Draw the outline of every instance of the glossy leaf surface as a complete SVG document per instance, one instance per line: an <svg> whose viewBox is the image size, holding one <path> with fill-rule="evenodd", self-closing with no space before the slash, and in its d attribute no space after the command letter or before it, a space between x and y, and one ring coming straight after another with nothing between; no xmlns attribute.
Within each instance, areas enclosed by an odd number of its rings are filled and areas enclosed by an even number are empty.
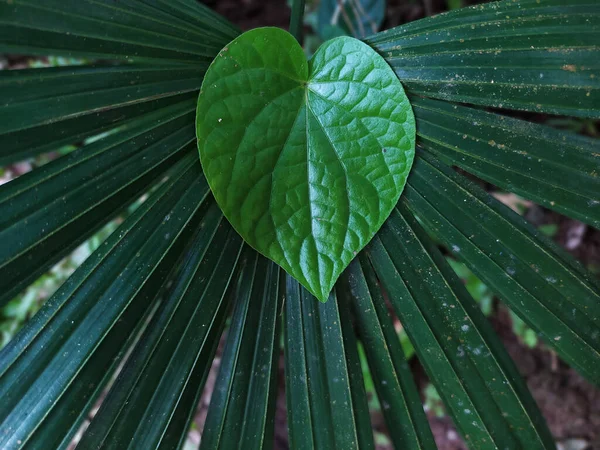
<svg viewBox="0 0 600 450"><path fill-rule="evenodd" d="M600 117L600 48L597 44L600 40L600 6L596 0L522 0L493 2L460 9L413 22L377 34L366 40L385 57L410 92L439 99L497 107L584 117Z"/></svg>
<svg viewBox="0 0 600 450"><path fill-rule="evenodd" d="M600 229L600 141L594 139L501 115L440 101L420 98L411 99L418 123L419 145L438 156L498 186L532 200L544 206L594 226Z"/></svg>
<svg viewBox="0 0 600 450"><path fill-rule="evenodd" d="M239 33L235 27L205 6L188 0L167 1L163 0L122 0L118 2L105 2L94 0L47 0L40 2L25 0L0 0L0 51L8 53L49 54L55 55L80 56L103 59L118 59L137 62L168 62L172 64L210 62L221 46Z"/></svg>
<svg viewBox="0 0 600 450"><path fill-rule="evenodd" d="M286 283L286 297L284 325L285 336L286 391L288 415L288 428L290 448L321 450L373 449L374 445L365 388L357 352L356 338L348 315L348 308L339 308L336 294L332 293L327 303L321 305L295 280L288 275Z"/></svg>
<svg viewBox="0 0 600 450"><path fill-rule="evenodd" d="M509 448L548 449L553 448L552 438L526 386L499 339L461 282L447 264L441 253L423 231L415 219L401 209L402 214L394 210L392 216L366 250L376 272L423 365L470 448Z"/></svg>
<svg viewBox="0 0 600 450"><path fill-rule="evenodd" d="M12 340L0 355L0 392L3 399L0 409L0 448L16 448L29 439L50 411L61 399L82 368L125 311L148 281L191 218L209 196L208 187L200 175L198 166L188 157L180 162L170 180L140 207L78 270L54 295L17 338ZM23 410L31 411L24 420Z"/></svg>
<svg viewBox="0 0 600 450"><path fill-rule="evenodd" d="M366 45L352 38L337 38L324 44L307 64L303 51L291 35L274 27L249 31L223 49L207 72L198 103L197 132L200 157L206 177L218 203L233 226L251 246L280 265L320 300L325 301L340 273L380 228L400 196L414 157L415 128L412 110L400 83L384 60Z"/></svg>
<svg viewBox="0 0 600 450"><path fill-rule="evenodd" d="M402 201L430 233L435 236L458 258L462 259L490 288L499 294L512 309L570 364L591 382L600 385L600 327L600 291L597 281L579 265L574 262L566 252L546 238L516 213L425 152L420 151ZM392 217L389 221L400 225Z"/></svg>
<svg viewBox="0 0 600 450"><path fill-rule="evenodd" d="M203 178L195 149L193 115L205 71L219 51L240 32L196 0L0 0L0 52L85 58L84 66L0 71L0 165L72 145L81 148L0 188L0 302L10 299L135 200L145 198L0 353L0 446L8 448L66 448L83 433L78 448L182 448L229 312L235 302L220 373L202 438L205 448L279 448L282 435L273 440L274 404L286 402L276 394L279 307L286 311L281 334L285 337L287 414L291 448L374 448L362 366L355 347L359 338L393 445L404 449L434 446L412 377L406 367L389 308L394 307L449 412L472 448L554 448L541 416L497 338L432 241L440 243L461 260L553 349L590 381L600 385L600 293L597 280L530 225L450 167L454 164L500 187L598 227L598 142L448 101L585 117L600 117L600 10L597 0L526 0L493 2L409 23L367 39L404 83L415 112L420 151L396 210L371 242L342 275L329 302L321 305L297 282L250 249L226 223ZM264 98L278 92L279 77L264 80ZM338 4L366 5L370 0L342 0ZM252 99L251 89L239 90L244 103ZM282 290L287 282L285 300L273 294ZM108 130L104 139L86 140ZM340 120L340 134L349 127Z"/></svg>
<svg viewBox="0 0 600 450"><path fill-rule="evenodd" d="M383 294L375 274L364 251L349 266L340 279L338 291L347 301L341 309L352 309L355 322L361 342L364 347L370 371L390 436L395 448L410 449L436 449L435 444L411 370L408 365Z"/></svg>
<svg viewBox="0 0 600 450"><path fill-rule="evenodd" d="M277 373L280 351L280 339L281 309L285 292L285 274L278 266L246 246L246 264L240 278L235 306L221 363L201 441L201 449L272 449L273 445L275 407L278 385Z"/></svg>
<svg viewBox="0 0 600 450"><path fill-rule="evenodd" d="M190 249L187 261L181 274L137 345L82 442L80 448L97 448L100 442L104 448L125 449L130 442L144 442L143 448L177 448L172 442L174 435L177 441L187 427L215 352L232 295L226 295L241 248L241 238L226 224L221 221L222 216L214 203L200 225L195 248ZM167 410L174 411L172 415L158 414L154 412Z"/></svg>

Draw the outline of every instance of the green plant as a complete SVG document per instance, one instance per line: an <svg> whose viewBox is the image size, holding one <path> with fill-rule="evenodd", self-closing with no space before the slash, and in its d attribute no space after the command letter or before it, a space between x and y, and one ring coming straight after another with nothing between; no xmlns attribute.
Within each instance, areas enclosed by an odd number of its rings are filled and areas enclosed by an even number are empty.
<svg viewBox="0 0 600 450"><path fill-rule="evenodd" d="M206 179L217 202L229 222L248 244L283 268L320 300L326 301L340 274L378 231L398 201L414 159L415 149L415 118L401 84L383 58L361 41L347 37L340 37L324 43L308 62L302 49L292 35L278 28L259 28L245 33L227 45L218 55L205 75L197 107L197 133L200 158Z"/></svg>
<svg viewBox="0 0 600 450"><path fill-rule="evenodd" d="M600 225L598 142L461 103L587 118L600 117L600 51L599 8L595 0L539 0L507 1L453 11L373 35L364 41L383 56L406 88L417 122L416 160L399 202L380 231L341 276L328 303L321 304L277 266L250 249L224 219L203 176L196 149L195 108L204 73L217 53L240 34L234 25L192 0L44 0L0 0L0 51L83 58L100 64L0 72L0 163L18 161L113 129L117 130L0 187L0 302L7 302L129 205L142 197L144 201L69 278L0 354L0 448L66 448L100 397L103 401L81 438L77 448L170 448L182 446L228 317L230 321L201 448L259 448L272 446L280 340L283 334L289 435L291 448L374 448L357 341L361 341L392 443L399 448L435 448L434 442L390 315L393 308L459 431L471 448L553 448L552 438L531 396L499 340L429 234L465 264L567 362L593 383L600 383L600 296L597 280L538 230L450 167L457 166L504 189L596 227ZM302 2L295 2L291 30L300 35Z"/></svg>

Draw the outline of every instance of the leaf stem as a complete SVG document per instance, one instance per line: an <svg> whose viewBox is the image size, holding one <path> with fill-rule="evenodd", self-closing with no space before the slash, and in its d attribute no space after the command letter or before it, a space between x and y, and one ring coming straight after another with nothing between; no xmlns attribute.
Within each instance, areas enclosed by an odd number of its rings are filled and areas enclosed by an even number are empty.
<svg viewBox="0 0 600 450"><path fill-rule="evenodd" d="M292 4L292 8L290 22L290 33L296 38L300 45L304 44L303 43L303 20L305 5L305 0L293 0Z"/></svg>

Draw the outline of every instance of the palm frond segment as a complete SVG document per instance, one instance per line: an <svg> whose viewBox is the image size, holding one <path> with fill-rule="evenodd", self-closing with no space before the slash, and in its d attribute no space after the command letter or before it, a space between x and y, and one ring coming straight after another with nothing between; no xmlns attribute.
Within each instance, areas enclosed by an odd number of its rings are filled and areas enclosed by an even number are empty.
<svg viewBox="0 0 600 450"><path fill-rule="evenodd" d="M401 346L389 311L377 278L365 254L361 253L357 259L351 263L341 279L339 285L340 295L346 300L340 308L347 310L351 309L358 335L363 346L380 405L393 443L396 448L408 448L433 449L437 448L422 406L421 400Z"/></svg>
<svg viewBox="0 0 600 450"><path fill-rule="evenodd" d="M7 53L16 53L54 55L100 59L118 59L130 62L146 62L180 64L197 64L201 62L209 63L223 46L237 36L238 30L211 10L194 2L133 1L109 2L94 0L50 0L42 2L27 0L1 0L0 5L0 51Z"/></svg>
<svg viewBox="0 0 600 450"><path fill-rule="evenodd" d="M403 202L421 221L427 230L463 261L489 286L527 323L539 332L548 344L583 375L596 384L600 384L599 374L597 368L600 363L599 322L600 291L597 281L567 254L510 209L423 151L411 174Z"/></svg>
<svg viewBox="0 0 600 450"><path fill-rule="evenodd" d="M505 116L434 100L414 97L412 103L418 125L419 145L451 165L456 165L500 187L600 229L600 144L598 140L585 137Z"/></svg>
<svg viewBox="0 0 600 450"><path fill-rule="evenodd" d="M526 0L495 2L452 11L381 32L367 39L388 61L411 93L445 100L497 107L584 117L600 117L600 28L593 25L600 21L600 7L595 0Z"/></svg>
<svg viewBox="0 0 600 450"><path fill-rule="evenodd" d="M290 446L294 448L335 449L374 449L374 444L367 402L360 364L355 364L358 358L354 335L348 322L342 318L336 295L332 293L327 303L321 303L288 274L287 281L284 327L285 336L286 389Z"/></svg>
<svg viewBox="0 0 600 450"><path fill-rule="evenodd" d="M187 157L176 165L169 180L134 213L70 278L42 308L19 335L0 354L0 390L3 400L0 406L0 445L7 448L19 446L28 441L44 421L51 417L52 411L77 379L89 360L93 364L96 351L129 307L138 309L138 321L151 304L141 293L181 234L202 204L209 199L207 183L198 175L200 169L194 158ZM124 349L117 345L111 358L116 358ZM131 320L130 335L136 327L136 321ZM30 412L24 421L21 411L25 409Z"/></svg>
<svg viewBox="0 0 600 450"><path fill-rule="evenodd" d="M48 164L41 168L0 187L0 203L3 213L0 219L0 238L5 243L0 250L0 269L5 273L0 284L3 288L0 303L7 301L35 276L41 273L73 247L72 231L86 225L93 231L110 219L112 214L143 187L147 188L172 165L186 153L193 152L194 142L193 116L194 106L193 101L186 101L147 115L124 125L119 131L71 153ZM85 231L74 242L79 242L90 233Z"/></svg>
<svg viewBox="0 0 600 450"><path fill-rule="evenodd" d="M508 354L475 303L436 247L432 244L411 214L402 210L395 212L366 250L368 256L395 310L414 346L419 358L468 444L474 448L493 446L501 448L554 448L552 438L529 392Z"/></svg>
<svg viewBox="0 0 600 450"><path fill-rule="evenodd" d="M239 279L238 296L232 315L226 345L221 359L219 373L211 399L211 403L202 436L200 449L263 448L273 448L274 419L278 387L278 375L280 348L281 309L285 295L285 276L282 269L250 249L246 249L246 266Z"/></svg>

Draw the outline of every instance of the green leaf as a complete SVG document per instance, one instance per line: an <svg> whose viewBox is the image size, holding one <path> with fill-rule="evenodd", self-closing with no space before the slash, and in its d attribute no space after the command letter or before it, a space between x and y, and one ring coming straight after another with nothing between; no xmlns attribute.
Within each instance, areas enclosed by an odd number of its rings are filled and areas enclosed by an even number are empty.
<svg viewBox="0 0 600 450"><path fill-rule="evenodd" d="M53 408L40 424L26 444L31 448L66 448L102 393L113 377L118 366L126 357L126 353L149 322L149 316L155 312L156 306L169 291L174 280L189 277L189 271L185 270L190 254L205 254L202 250L206 245L206 240L215 236L214 232L222 218L222 214L214 202L206 202L201 211L195 215L169 250L155 271L132 301L89 359ZM67 324L69 317L64 317Z"/></svg>
<svg viewBox="0 0 600 450"><path fill-rule="evenodd" d="M43 3L27 0L0 0L0 52L74 56L78 55L105 60L117 59L147 64L110 64L30 70L0 71L0 97L7 103L0 110L0 165L12 162L40 153L53 151L66 144L74 144L87 137L115 127L132 118L188 98L196 98L204 71L219 50L239 33L232 25L206 7L193 0L122 0L118 2L102 2L95 0L51 0Z"/></svg>
<svg viewBox="0 0 600 450"><path fill-rule="evenodd" d="M463 4L463 0L447 0L448 11L449 10L450 10L462 8Z"/></svg>
<svg viewBox="0 0 600 450"><path fill-rule="evenodd" d="M284 326L285 338L286 392L290 448L325 450L373 449L374 445L368 406L355 337L347 308L339 308L335 293L331 293L329 302L321 304L289 275L286 282L286 297Z"/></svg>
<svg viewBox="0 0 600 450"><path fill-rule="evenodd" d="M28 286L100 229L104 224L111 220L150 188L160 183L169 173L169 169L175 161L169 160L112 196L49 236L45 236L34 245L14 259L2 267L3 276L0 280L0 304L5 304L15 297L18 293Z"/></svg>
<svg viewBox="0 0 600 450"><path fill-rule="evenodd" d="M534 201L544 206L594 226L600 229L600 141L505 116L434 100L418 98L411 98L418 125L417 130L419 145L436 155L500 187Z"/></svg>
<svg viewBox="0 0 600 450"><path fill-rule="evenodd" d="M414 156L414 117L401 85L383 59L361 42L347 37L331 40L321 46L308 65L301 48L291 35L279 29L265 28L247 32L224 48L206 74L198 103L197 132L200 157L205 174L217 201L233 226L251 246L277 263L298 280L321 301L325 301L339 275L356 254L364 247L380 227L399 198Z"/></svg>
<svg viewBox="0 0 600 450"><path fill-rule="evenodd" d="M508 448L549 449L554 448L553 440L536 405L518 371L496 334L436 246L431 241L408 211L402 206L402 214L395 211L366 251L394 309L412 342L419 358L468 444L471 448Z"/></svg>
<svg viewBox="0 0 600 450"><path fill-rule="evenodd" d="M305 0L292 0L291 9L292 9L291 13L289 31L296 39L303 46L303 34L304 22L305 4Z"/></svg>
<svg viewBox="0 0 600 450"><path fill-rule="evenodd" d="M18 282L21 275L30 275L22 269L31 266L33 257L37 262L42 254L38 255L35 250L56 248L57 239L70 246L68 235L55 236L69 227L79 227L81 223L75 224L81 217L103 205L105 213L114 209L115 200L119 206L125 199L131 199L131 192L123 198L118 194L149 174L155 176L154 170L166 163L170 165L193 147L193 102L187 101L155 112L128 124L121 130L54 161L7 184L0 186L0 206L5 213L0 218L0 237L6 244L0 248L0 269L6 271L0 286L9 281ZM111 218L99 216L100 223ZM7 286L10 292L14 292L13 286ZM139 185L132 192L139 192ZM2 291L0 298L6 300ZM47 244L43 243L49 239L53 240ZM84 222L89 224L89 216ZM144 185L149 185L146 178Z"/></svg>
<svg viewBox="0 0 600 450"><path fill-rule="evenodd" d="M105 109L78 116L74 118L63 120L18 131L0 134L0 165L6 165L40 154L55 151L65 145L77 143L89 137L124 126L130 122L150 112L159 110L188 99L197 98L197 92L186 93L109 109Z"/></svg>
<svg viewBox="0 0 600 450"><path fill-rule="evenodd" d="M200 174L200 168L190 154L175 167L170 178L154 195L150 196L62 286L16 337L0 352L0 394L3 400L0 406L0 446L10 448L26 442L65 394L88 360L94 357L99 346L117 323L128 307L137 302L138 295L166 256L195 214L210 197L207 184ZM142 313L149 305L145 301L142 306ZM23 410L30 411L25 419L22 414Z"/></svg>
<svg viewBox="0 0 600 450"><path fill-rule="evenodd" d="M222 46L239 34L235 27L206 7L189 0L168 2L164 0L125 0L117 2L102 2L95 0L47 0L42 3L29 0L0 0L0 52L7 53L44 54L105 59L120 59L137 62L163 62L196 64L200 62L209 63Z"/></svg>
<svg viewBox="0 0 600 450"><path fill-rule="evenodd" d="M280 351L280 339L281 309L285 292L285 274L279 267L248 247L246 268L239 281L239 292L220 366L202 436L200 449L264 449L273 448L275 404L278 386L278 366Z"/></svg>
<svg viewBox="0 0 600 450"><path fill-rule="evenodd" d="M559 229L559 225L554 223L550 223L552 224L547 224L541 225L537 227L540 232L544 235L548 237L553 238L558 233Z"/></svg>
<svg viewBox="0 0 600 450"><path fill-rule="evenodd" d="M511 310L509 310L510 317L512 322L512 329L513 333L519 337L523 344L524 344L530 348L533 348L537 346L538 340L537 336L534 330L528 327L522 319Z"/></svg>
<svg viewBox="0 0 600 450"><path fill-rule="evenodd" d="M318 31L321 33L329 27L333 26L341 28L347 34L360 39L364 38L378 31L385 17L386 0L321 0L317 11L318 23ZM321 37L326 38L322 34Z"/></svg>
<svg viewBox="0 0 600 450"><path fill-rule="evenodd" d="M165 97L175 96L196 90L200 87L207 64L179 67L131 65L109 66L85 66L6 71L0 72L0 95L9 103L0 109L0 134L13 133L130 105Z"/></svg>
<svg viewBox="0 0 600 450"><path fill-rule="evenodd" d="M600 117L600 28L596 26L600 18L600 6L596 0L523 0L494 2L452 11L390 29L369 38L367 42L383 55L410 92L439 99L497 107L584 117Z"/></svg>
<svg viewBox="0 0 600 450"><path fill-rule="evenodd" d="M435 443L410 369L407 364L403 350L389 313L387 305L376 276L365 254L361 253L348 267L337 286L340 297L347 298L347 305L343 305L342 309L352 308L359 336L364 348L379 401L393 443L395 448L418 449L436 449Z"/></svg>
<svg viewBox="0 0 600 450"><path fill-rule="evenodd" d="M121 449L132 441L146 448L176 448L187 429L210 367L224 324L229 304L235 293L231 282L242 246L241 238L224 222L218 208L213 204L201 225L196 248L190 247L181 275L175 282L167 297L138 343L80 444L80 449L97 448L101 442L104 448ZM156 414L156 411L169 411L169 414Z"/></svg>
<svg viewBox="0 0 600 450"><path fill-rule="evenodd" d="M600 385L600 374L597 369L600 365L600 288L597 281L569 256L566 252L544 236L517 214L472 183L425 152L420 152L412 172L402 201L419 219L428 232L437 238L457 257L464 261L474 273L494 291L531 327L540 333L547 345L553 347L565 360L593 383Z"/></svg>

